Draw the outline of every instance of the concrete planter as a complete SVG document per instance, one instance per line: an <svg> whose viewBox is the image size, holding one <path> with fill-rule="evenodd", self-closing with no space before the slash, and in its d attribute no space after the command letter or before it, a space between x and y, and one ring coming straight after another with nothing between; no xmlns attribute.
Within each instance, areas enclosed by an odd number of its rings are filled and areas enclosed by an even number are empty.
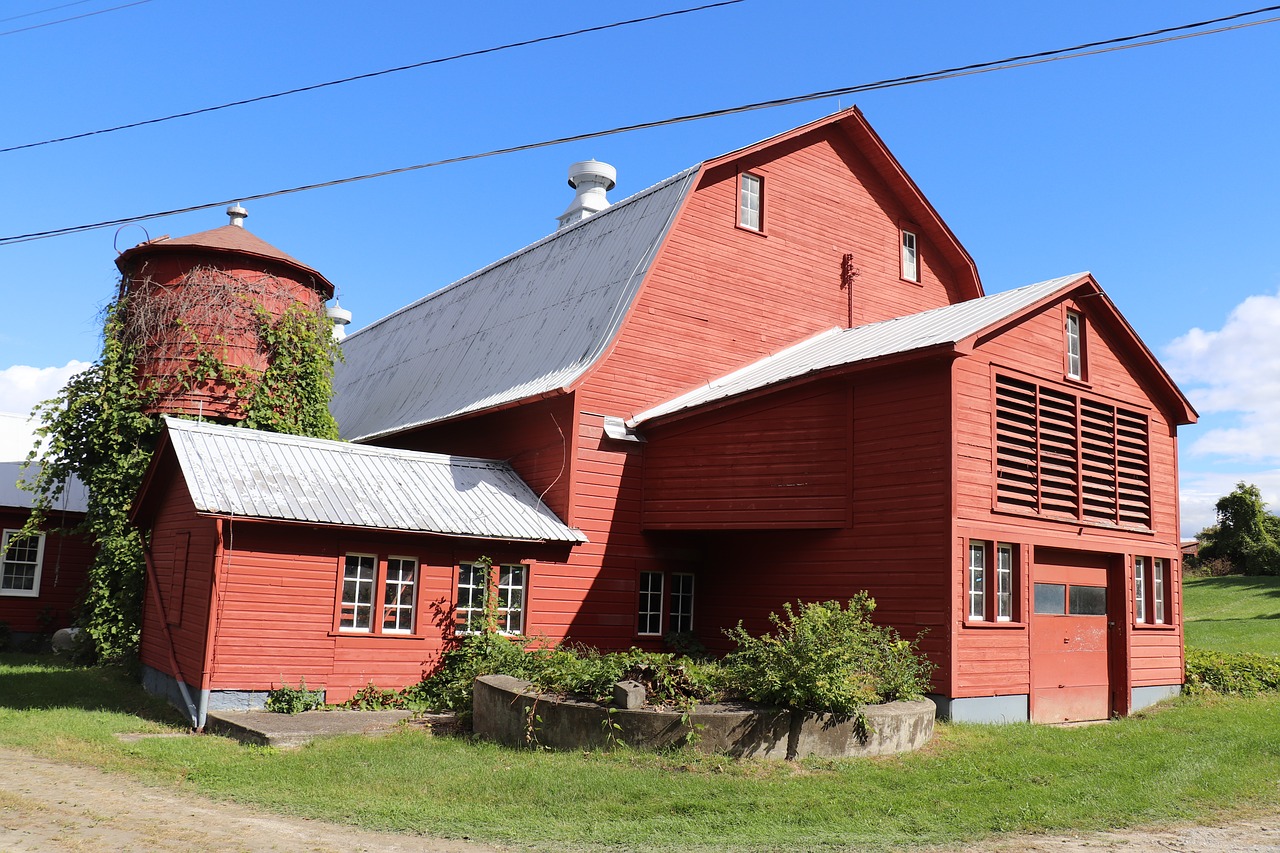
<svg viewBox="0 0 1280 853"><path fill-rule="evenodd" d="M829 715L806 715L740 703L698 706L692 714L653 709L623 710L534 692L529 682L507 676L497 675L477 678L473 690L473 731L480 736L511 746L537 745L557 749L604 749L619 742L647 750L681 745L694 732L694 747L700 751L722 753L738 757L778 758L876 756L912 751L927 743L933 732L935 705L930 701L898 702L866 707L867 728L864 732L851 720L836 719Z"/></svg>

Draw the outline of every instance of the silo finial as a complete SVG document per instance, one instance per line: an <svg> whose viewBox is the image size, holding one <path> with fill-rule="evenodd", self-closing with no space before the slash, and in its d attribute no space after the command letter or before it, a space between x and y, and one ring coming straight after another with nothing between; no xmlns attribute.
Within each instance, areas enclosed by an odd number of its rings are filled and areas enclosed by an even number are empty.
<svg viewBox="0 0 1280 853"><path fill-rule="evenodd" d="M230 224L234 226L243 228L244 219L248 216L246 209L237 203L227 208L226 212L230 219Z"/></svg>

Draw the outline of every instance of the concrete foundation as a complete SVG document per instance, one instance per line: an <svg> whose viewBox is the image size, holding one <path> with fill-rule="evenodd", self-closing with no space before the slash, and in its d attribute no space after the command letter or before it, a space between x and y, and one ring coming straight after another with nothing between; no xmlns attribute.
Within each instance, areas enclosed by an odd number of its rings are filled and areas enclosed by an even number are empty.
<svg viewBox="0 0 1280 853"><path fill-rule="evenodd" d="M618 742L648 750L689 744L700 751L722 753L737 757L800 758L808 756L837 757L889 755L918 749L933 736L934 704L928 701L890 703L865 708L866 726L829 715L809 715L742 704L699 705L691 714L655 709L624 710L533 692L528 681L500 675L480 677L474 685L472 727L477 735L511 746L542 746L557 749L606 749Z"/></svg>
<svg viewBox="0 0 1280 853"><path fill-rule="evenodd" d="M972 723L1003 723L1026 722L1030 719L1029 712L1029 697L1025 694L979 697L953 698L930 694L929 698L937 706L937 717L953 722Z"/></svg>
<svg viewBox="0 0 1280 853"><path fill-rule="evenodd" d="M1160 701L1180 695L1182 688L1181 684L1141 687L1133 688L1131 695L1131 710L1136 711L1154 704Z"/></svg>

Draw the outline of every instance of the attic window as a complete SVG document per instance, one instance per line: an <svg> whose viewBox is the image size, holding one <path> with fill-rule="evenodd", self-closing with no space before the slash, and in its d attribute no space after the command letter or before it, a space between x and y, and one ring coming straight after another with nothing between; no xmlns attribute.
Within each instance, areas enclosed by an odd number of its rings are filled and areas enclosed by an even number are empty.
<svg viewBox="0 0 1280 853"><path fill-rule="evenodd" d="M1074 379L1083 379L1083 327L1081 315L1073 311L1066 311L1066 333L1067 377Z"/></svg>
<svg viewBox="0 0 1280 853"><path fill-rule="evenodd" d="M759 176L745 172L740 175L740 199L739 226L754 231L762 231L762 201L763 179Z"/></svg>
<svg viewBox="0 0 1280 853"><path fill-rule="evenodd" d="M917 243L917 238L914 232L905 229L901 230L901 278L908 281L919 282Z"/></svg>

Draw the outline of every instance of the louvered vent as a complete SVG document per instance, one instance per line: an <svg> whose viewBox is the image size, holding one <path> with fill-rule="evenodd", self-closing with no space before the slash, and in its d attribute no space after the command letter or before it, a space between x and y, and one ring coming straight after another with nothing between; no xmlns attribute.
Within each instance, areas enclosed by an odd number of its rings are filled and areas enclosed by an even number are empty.
<svg viewBox="0 0 1280 853"><path fill-rule="evenodd" d="M1149 528L1151 519L1147 419L1144 415L1071 393L1003 376L996 376L996 501L1002 507L1106 524Z"/></svg>

